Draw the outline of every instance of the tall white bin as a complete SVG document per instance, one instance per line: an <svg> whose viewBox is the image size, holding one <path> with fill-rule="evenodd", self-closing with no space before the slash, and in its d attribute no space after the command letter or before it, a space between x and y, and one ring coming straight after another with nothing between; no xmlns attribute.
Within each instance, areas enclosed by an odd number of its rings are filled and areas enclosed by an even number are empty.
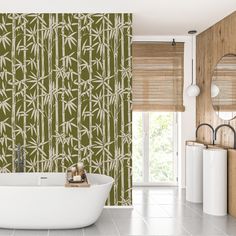
<svg viewBox="0 0 236 236"><path fill-rule="evenodd" d="M192 202L197 203L201 203L203 200L203 149L205 149L205 145L200 145L194 144L196 145L187 145L186 148L186 200Z"/></svg>
<svg viewBox="0 0 236 236"><path fill-rule="evenodd" d="M211 148L203 150L203 211L208 214L219 216L223 216L227 214L227 150L221 149L216 149Z"/></svg>

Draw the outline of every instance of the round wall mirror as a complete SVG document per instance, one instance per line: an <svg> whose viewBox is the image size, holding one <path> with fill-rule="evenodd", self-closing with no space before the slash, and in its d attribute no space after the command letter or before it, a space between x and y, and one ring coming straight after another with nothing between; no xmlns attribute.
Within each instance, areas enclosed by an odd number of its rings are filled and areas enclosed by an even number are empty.
<svg viewBox="0 0 236 236"><path fill-rule="evenodd" d="M214 69L211 86L211 93L212 105L214 110L219 117L224 120L230 120L235 118L236 116L236 55L234 54L227 54L221 58Z"/></svg>

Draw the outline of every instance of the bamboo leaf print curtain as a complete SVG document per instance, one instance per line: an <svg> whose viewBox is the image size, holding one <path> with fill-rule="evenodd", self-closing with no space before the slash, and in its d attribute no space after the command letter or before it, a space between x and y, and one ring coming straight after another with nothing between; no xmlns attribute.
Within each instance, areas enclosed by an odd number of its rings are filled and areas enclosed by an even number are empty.
<svg viewBox="0 0 236 236"><path fill-rule="evenodd" d="M115 182L108 201L108 205L131 205L131 136L132 132L131 101L131 52L132 18L131 14L0 14L0 172L15 172L16 147L19 143L23 147L26 159L26 172L62 172L79 161L83 161L88 172L92 172L104 174L114 177Z"/></svg>

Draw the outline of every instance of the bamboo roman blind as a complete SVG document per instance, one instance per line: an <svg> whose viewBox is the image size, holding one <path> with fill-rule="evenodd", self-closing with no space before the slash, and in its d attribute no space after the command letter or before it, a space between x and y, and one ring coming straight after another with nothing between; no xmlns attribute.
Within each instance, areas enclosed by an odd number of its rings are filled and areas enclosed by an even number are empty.
<svg viewBox="0 0 236 236"><path fill-rule="evenodd" d="M158 43L142 42L133 42L133 82L132 86L133 90L133 110L138 111L184 111L183 100L183 71L184 49L184 43L177 43L173 46L169 43L162 42Z"/></svg>

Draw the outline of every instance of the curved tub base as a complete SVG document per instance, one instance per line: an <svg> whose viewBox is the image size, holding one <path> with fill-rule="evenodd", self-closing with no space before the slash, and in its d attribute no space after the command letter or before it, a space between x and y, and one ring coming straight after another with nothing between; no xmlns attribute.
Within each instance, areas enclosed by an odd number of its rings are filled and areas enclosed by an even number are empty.
<svg viewBox="0 0 236 236"><path fill-rule="evenodd" d="M64 187L65 179L65 173L15 173L13 174L0 174L0 228L29 229L68 229L85 227L94 224L101 214L113 183L113 178L104 175L92 174L87 174L88 179L91 184L91 186L87 188L72 188ZM44 176L45 181L39 185L39 180Z"/></svg>

